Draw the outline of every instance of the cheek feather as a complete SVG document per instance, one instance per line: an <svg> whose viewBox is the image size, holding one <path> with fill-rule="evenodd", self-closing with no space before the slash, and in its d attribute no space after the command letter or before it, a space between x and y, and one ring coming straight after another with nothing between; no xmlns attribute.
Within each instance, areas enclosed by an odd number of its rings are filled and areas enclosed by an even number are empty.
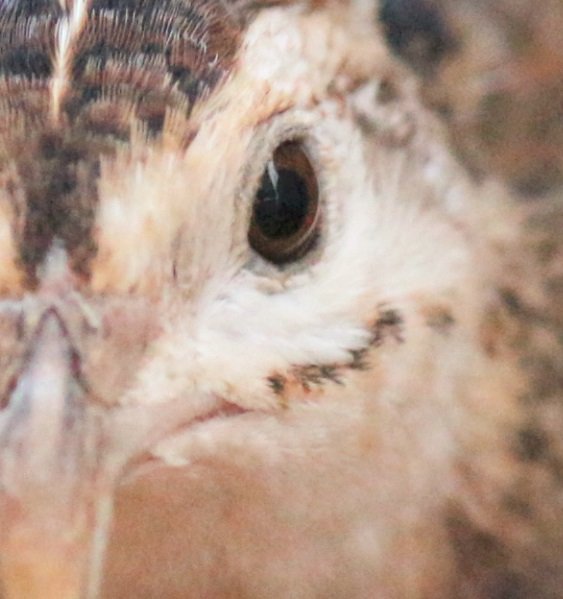
<svg viewBox="0 0 563 599"><path fill-rule="evenodd" d="M190 204L193 200L190 193L190 180L180 153L153 147L139 146L139 152L128 150L120 154L114 160L103 163L98 187L100 199L95 228L95 235L98 251L92 265L92 287L97 292L157 294L167 285L171 284L174 242L182 226L187 220Z"/></svg>

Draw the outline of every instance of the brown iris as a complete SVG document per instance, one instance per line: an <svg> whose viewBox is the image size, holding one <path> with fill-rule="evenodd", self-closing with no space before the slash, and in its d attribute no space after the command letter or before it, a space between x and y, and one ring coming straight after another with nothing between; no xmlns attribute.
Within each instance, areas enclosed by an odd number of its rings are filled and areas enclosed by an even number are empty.
<svg viewBox="0 0 563 599"><path fill-rule="evenodd" d="M265 169L254 201L252 218L248 236L251 247L266 259L276 264L283 264L300 258L313 246L318 233L320 222L320 213L318 183L314 169L301 143L293 140L279 145Z"/></svg>

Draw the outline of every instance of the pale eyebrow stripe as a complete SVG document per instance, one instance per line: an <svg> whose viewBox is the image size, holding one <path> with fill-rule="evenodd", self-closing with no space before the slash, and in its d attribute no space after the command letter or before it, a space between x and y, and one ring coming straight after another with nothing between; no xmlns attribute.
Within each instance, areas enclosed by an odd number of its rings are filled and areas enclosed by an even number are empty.
<svg viewBox="0 0 563 599"><path fill-rule="evenodd" d="M50 114L53 121L57 124L60 119L62 102L68 89L71 78L72 57L74 45L87 23L90 0L59 0L61 7L67 12L57 25L55 53L52 77L50 87Z"/></svg>

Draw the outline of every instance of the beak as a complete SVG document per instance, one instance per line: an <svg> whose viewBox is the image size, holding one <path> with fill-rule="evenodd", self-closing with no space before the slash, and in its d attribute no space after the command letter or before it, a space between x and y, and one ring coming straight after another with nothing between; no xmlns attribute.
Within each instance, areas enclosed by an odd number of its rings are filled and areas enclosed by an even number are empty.
<svg viewBox="0 0 563 599"><path fill-rule="evenodd" d="M73 317L68 305L64 314L55 307L43 308L6 398L0 400L0 599L93 599L97 597L112 514L113 497L122 477L136 469L154 444L193 422L216 414L221 405L220 398L206 393L191 393L189 402L182 397L152 404L121 405L96 402L81 369L81 360L88 357L79 353L65 320ZM121 323L117 317L109 328L115 332ZM111 311L105 306L105 315L110 321ZM51 299L46 292L43 299Z"/></svg>
<svg viewBox="0 0 563 599"><path fill-rule="evenodd" d="M89 596L97 585L103 550L98 548L106 534L111 510L111 484L103 473L107 468L102 467L102 409L88 401L88 390L80 375L80 361L63 320L54 308L49 308L41 316L29 345L29 350L15 379L5 408L0 414L0 577L3 587L0 595L6 599L77 599Z"/></svg>

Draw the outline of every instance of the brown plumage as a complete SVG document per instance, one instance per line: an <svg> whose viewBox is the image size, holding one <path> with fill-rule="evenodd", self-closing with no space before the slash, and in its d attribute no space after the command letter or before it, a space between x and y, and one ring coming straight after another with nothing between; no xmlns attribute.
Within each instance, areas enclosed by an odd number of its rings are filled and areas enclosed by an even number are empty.
<svg viewBox="0 0 563 599"><path fill-rule="evenodd" d="M157 135L162 131L167 112L178 111L188 116L196 101L208 96L232 66L241 28L227 7L215 2L117 2L111 1L73 2L64 7L58 2L6 2L1 6L0 27L0 74L3 87L1 119L3 164L19 173L14 185L22 188L26 199L25 222L20 228L19 251L30 283L35 283L35 272L55 236L63 240L77 271L85 277L88 272L88 261L95 251L91 228L95 210L100 154L111 153L116 145L127 142L134 126L144 129L148 135Z"/></svg>

